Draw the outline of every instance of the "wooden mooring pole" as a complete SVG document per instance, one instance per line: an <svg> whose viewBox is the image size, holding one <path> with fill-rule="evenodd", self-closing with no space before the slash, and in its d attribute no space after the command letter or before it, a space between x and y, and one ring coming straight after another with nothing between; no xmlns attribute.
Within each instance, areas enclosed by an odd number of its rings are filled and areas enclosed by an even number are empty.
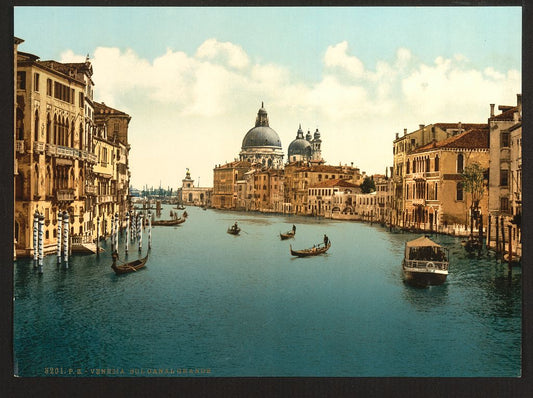
<svg viewBox="0 0 533 398"><path fill-rule="evenodd" d="M510 225L508 225L508 235L509 239L508 248L508 268L509 272L512 272L512 226Z"/></svg>
<svg viewBox="0 0 533 398"><path fill-rule="evenodd" d="M500 250L499 231L499 216L496 216L495 224L496 228L496 241L495 246L496 258L498 258L498 254Z"/></svg>
<svg viewBox="0 0 533 398"><path fill-rule="evenodd" d="M502 260L505 254L505 239L504 222L504 216L500 217L500 223L502 239L501 240L501 253L500 253Z"/></svg>
<svg viewBox="0 0 533 398"><path fill-rule="evenodd" d="M491 222L491 216L489 213L488 217L487 228L486 248L489 249L490 247L490 240Z"/></svg>

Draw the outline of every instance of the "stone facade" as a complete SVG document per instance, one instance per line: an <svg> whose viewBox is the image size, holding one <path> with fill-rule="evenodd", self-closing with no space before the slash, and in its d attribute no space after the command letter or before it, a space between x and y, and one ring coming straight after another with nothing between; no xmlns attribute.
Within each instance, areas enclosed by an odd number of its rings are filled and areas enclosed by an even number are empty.
<svg viewBox="0 0 533 398"><path fill-rule="evenodd" d="M236 209L238 204L238 186L242 186L237 182L244 180L244 174L251 169L252 165L250 162L244 161L235 161L233 162L216 166L213 172L214 184L212 198L212 206L221 209Z"/></svg>
<svg viewBox="0 0 533 398"><path fill-rule="evenodd" d="M44 253L55 252L57 243L58 213L67 212L69 216L69 234L74 239L78 237L92 241L96 236L95 216L99 215L98 206L102 203L112 203L114 207L108 210L110 214L127 206L128 200L129 173L127 165L127 138L125 144L118 142L107 142L98 132L106 129L105 123L98 128L95 118L93 95L92 66L88 59L81 63L61 63L54 61L42 61L34 55L17 51L16 64L15 148L16 164L14 183L15 189L15 216L14 224L17 255L33 255L33 216L36 210L44 216ZM103 175L107 185L102 188L98 181L98 175ZM99 152L104 146L108 152L108 160ZM121 136L127 137L127 122ZM120 197L116 196L120 190L118 184L123 187ZM108 200L108 195L115 195Z"/></svg>

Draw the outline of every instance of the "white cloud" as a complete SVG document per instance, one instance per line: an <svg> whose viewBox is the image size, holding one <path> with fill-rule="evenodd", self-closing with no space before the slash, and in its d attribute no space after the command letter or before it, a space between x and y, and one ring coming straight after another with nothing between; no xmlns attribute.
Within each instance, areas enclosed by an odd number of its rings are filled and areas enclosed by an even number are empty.
<svg viewBox="0 0 533 398"><path fill-rule="evenodd" d="M500 71L490 67L481 70L469 65L467 58L459 54L449 59L441 56L429 64L421 63L409 48L398 48L391 61L379 60L373 69L366 69L360 59L348 53L349 43L345 41L328 46L323 57L324 71L320 81L308 84L299 79L297 72L280 65L252 60L241 46L209 38L192 55L168 49L152 61L144 59L130 49L98 47L91 58L94 70L95 100L128 112L132 117L130 128L132 178L135 185L154 184L154 164L144 160L151 156L150 162L158 162L157 174L163 185L177 185L186 167L202 179L202 185L212 185L212 167L237 156L245 133L253 124L261 101L265 102L271 125L279 134L285 151L295 135L300 122L305 130L319 127L322 133L324 158L333 163L354 163L368 172L381 172L392 162L391 145L395 133L416 128L419 123L448 122L485 122L490 103L513 104L521 85L521 73L515 70ZM69 50L61 55L63 62L83 62L86 55L77 55Z"/></svg>

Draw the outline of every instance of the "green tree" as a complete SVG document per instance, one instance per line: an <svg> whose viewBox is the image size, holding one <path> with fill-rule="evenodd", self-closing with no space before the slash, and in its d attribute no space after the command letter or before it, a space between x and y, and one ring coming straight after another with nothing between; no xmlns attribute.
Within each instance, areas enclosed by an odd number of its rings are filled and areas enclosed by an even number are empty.
<svg viewBox="0 0 533 398"><path fill-rule="evenodd" d="M478 162L473 162L465 167L461 176L462 177L463 187L464 191L471 194L472 199L470 216L471 218L471 229L472 231L474 220L478 220L479 203L483 196L485 187L484 180L484 175L485 171Z"/></svg>
<svg viewBox="0 0 533 398"><path fill-rule="evenodd" d="M485 170L481 167L479 163L473 162L465 167L462 174L462 179L464 190L472 195L472 202L471 206L476 209L478 208L479 202L482 198L484 193L484 174Z"/></svg>
<svg viewBox="0 0 533 398"><path fill-rule="evenodd" d="M363 193L370 193L375 191L375 184L373 179L369 177L366 177L361 185L362 194Z"/></svg>

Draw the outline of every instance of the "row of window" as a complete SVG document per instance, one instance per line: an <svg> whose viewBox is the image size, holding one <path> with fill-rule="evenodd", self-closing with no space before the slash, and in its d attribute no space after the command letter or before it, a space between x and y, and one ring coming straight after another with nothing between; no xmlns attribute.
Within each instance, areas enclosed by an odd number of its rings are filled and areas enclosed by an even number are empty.
<svg viewBox="0 0 533 398"><path fill-rule="evenodd" d="M59 100L73 104L75 103L75 89L48 78L46 82L46 94ZM26 90L26 71L17 71L17 89ZM33 79L33 89L36 93L40 91L40 74L35 72ZM81 90L79 93L79 106L84 107L84 94Z"/></svg>

